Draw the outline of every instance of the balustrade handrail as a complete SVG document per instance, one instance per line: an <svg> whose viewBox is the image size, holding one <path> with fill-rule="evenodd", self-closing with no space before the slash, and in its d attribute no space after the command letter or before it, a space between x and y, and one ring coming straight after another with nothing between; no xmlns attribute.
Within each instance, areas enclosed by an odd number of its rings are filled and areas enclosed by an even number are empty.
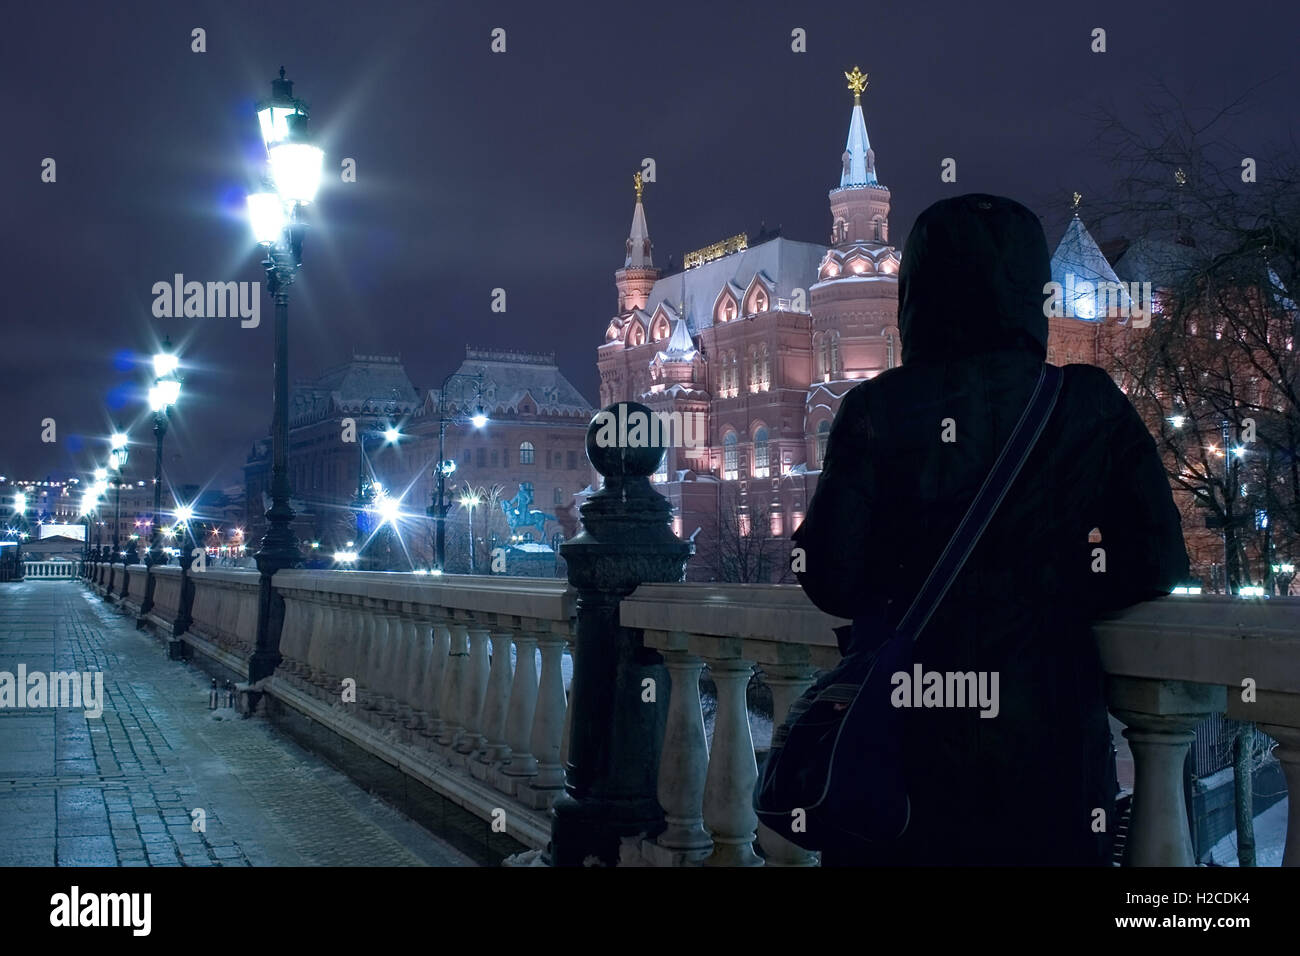
<svg viewBox="0 0 1300 956"><path fill-rule="evenodd" d="M282 593L299 592L316 592L362 596L374 601L402 602L425 607L460 610L479 613L494 613L545 620L567 622L573 617L576 591L561 579L458 575L445 577L401 572L348 572L329 570L282 570L274 576L274 587Z"/></svg>
<svg viewBox="0 0 1300 956"><path fill-rule="evenodd" d="M1131 607L1102 619L1094 625L1105 670L1111 675L1237 686L1245 675L1254 679L1258 688L1300 694L1300 598L1240 598L1217 595L1173 595ZM620 604L621 625L703 638L740 638L747 641L837 648L832 628L849 622L817 610L798 585L643 584Z"/></svg>

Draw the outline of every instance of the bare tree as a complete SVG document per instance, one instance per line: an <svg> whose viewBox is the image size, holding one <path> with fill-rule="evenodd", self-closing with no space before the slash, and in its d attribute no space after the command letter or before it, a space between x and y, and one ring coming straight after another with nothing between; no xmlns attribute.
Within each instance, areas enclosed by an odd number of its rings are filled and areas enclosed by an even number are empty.
<svg viewBox="0 0 1300 956"><path fill-rule="evenodd" d="M1227 141L1225 130L1247 97L1205 116L1195 115L1167 92L1136 130L1111 115L1103 115L1097 143L1109 162L1123 167L1118 189L1093 218L1093 227L1128 232L1164 255L1148 260L1160 296L1149 328L1106 327L1104 359L1154 433L1184 517L1191 558L1203 564L1207 537L1189 510L1221 535L1223 590L1233 592L1244 583L1265 582L1268 589L1289 588L1293 574L1283 570L1300 548L1300 357L1300 319L1294 299L1300 288L1300 173L1294 149L1240 150ZM1252 724L1230 723L1225 743L1233 748L1238 849L1241 865L1254 865L1253 772L1267 746Z"/></svg>
<svg viewBox="0 0 1300 956"><path fill-rule="evenodd" d="M719 482L716 532L708 550L699 556L716 581L732 583L790 583L793 579L789 567L789 540L773 535L771 527L772 513L765 499L756 493L742 494L738 481Z"/></svg>
<svg viewBox="0 0 1300 956"><path fill-rule="evenodd" d="M1114 197L1097 205L1091 227L1130 234L1157 291L1156 310L1148 329L1112 324L1101 337L1103 357L1146 420L1160 446L1173 487L1183 500L1193 564L1206 565L1211 537L1195 529L1207 525L1219 535L1220 586L1233 592L1244 584L1280 585L1272 568L1300 550L1300 370L1298 314L1294 300L1300 276L1300 167L1284 150L1271 158L1233 148L1221 133L1242 102L1199 118L1174 101L1156 104L1138 130L1106 115L1098 140L1112 163L1119 157L1123 173ZM1187 514L1190 501L1200 513Z"/></svg>

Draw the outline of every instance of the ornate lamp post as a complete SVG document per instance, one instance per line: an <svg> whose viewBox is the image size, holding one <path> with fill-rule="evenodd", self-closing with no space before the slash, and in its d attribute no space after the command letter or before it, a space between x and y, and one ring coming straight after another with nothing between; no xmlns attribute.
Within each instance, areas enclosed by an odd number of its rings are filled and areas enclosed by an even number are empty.
<svg viewBox="0 0 1300 956"><path fill-rule="evenodd" d="M366 451L366 440L372 437L383 437L386 444L396 444L402 437L401 432L391 423L399 407L395 388L394 396L387 404L385 411L388 423L383 431L364 427L359 436L358 483L354 503L356 514L357 570L374 570L373 560L366 555L367 547L370 542L376 492L376 484Z"/></svg>
<svg viewBox="0 0 1300 956"><path fill-rule="evenodd" d="M113 536L112 537L113 559L116 560L119 548L119 536L122 472L128 460L128 437L125 433L114 432L110 438L111 447L110 456L110 462L116 473L114 483L116 491L115 500Z"/></svg>
<svg viewBox="0 0 1300 956"><path fill-rule="evenodd" d="M455 473L456 463L445 458L445 433L448 424L469 422L476 428L482 429L488 422L488 417L481 401L483 378L482 373L471 376L463 373L455 372L446 377L439 391L439 430L438 459L435 464L436 474L436 489L434 499L427 513L435 519L436 527L435 552L435 567L440 574L445 568L445 526L450 504L446 491L447 479ZM475 409L467 419L462 413L449 419L446 413L446 389L449 382L456 378L467 378L475 382Z"/></svg>
<svg viewBox="0 0 1300 956"><path fill-rule="evenodd" d="M272 81L272 97L258 106L258 118L271 172L270 188L248 196L248 211L255 239L264 247L268 257L263 262L267 279L267 289L275 304L274 338L275 342L272 441L271 505L266 514L268 527L255 561L261 573L257 647L250 665L250 682L270 674L278 661L278 625L271 620L274 612L278 622L282 606L275 601L270 579L277 570L301 565L301 556L292 525L291 491L287 465L288 441L288 293L300 266L305 226L300 214L303 207L313 202L321 180L322 152L311 142L306 105L293 97L292 86L281 67L279 79Z"/></svg>
<svg viewBox="0 0 1300 956"><path fill-rule="evenodd" d="M83 577L89 567L91 552L90 536L92 518L97 508L97 501L96 501L93 487L83 492L80 510L80 516L85 526L85 535L83 547Z"/></svg>
<svg viewBox="0 0 1300 956"><path fill-rule="evenodd" d="M21 549L22 541L28 536L24 530L26 523L25 512L27 505L27 495L20 491L14 494L14 498L15 530L16 551L15 558L16 564L15 579L21 581L24 577L24 568Z"/></svg>
<svg viewBox="0 0 1300 956"><path fill-rule="evenodd" d="M467 484L458 501L469 513L469 550L470 574L476 574L476 563L474 529L474 511L482 501L482 496Z"/></svg>
<svg viewBox="0 0 1300 956"><path fill-rule="evenodd" d="M165 338L161 351L152 357L156 381L149 391L149 401L153 416L153 429L156 440L153 515L150 542L145 564L151 565L166 563L162 550L161 509L162 473L162 449L171 409L179 399L182 381L176 374L180 362L172 351L170 340Z"/></svg>

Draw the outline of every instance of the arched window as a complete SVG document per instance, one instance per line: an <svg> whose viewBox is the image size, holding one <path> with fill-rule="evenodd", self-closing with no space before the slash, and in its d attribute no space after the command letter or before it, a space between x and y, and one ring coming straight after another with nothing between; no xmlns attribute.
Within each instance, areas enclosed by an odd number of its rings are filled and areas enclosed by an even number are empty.
<svg viewBox="0 0 1300 956"><path fill-rule="evenodd" d="M768 431L765 427L761 427L755 432L754 441L753 476L757 478L766 478L769 474L769 454Z"/></svg>
<svg viewBox="0 0 1300 956"><path fill-rule="evenodd" d="M830 371L832 378L838 378L842 370L840 360L838 337L838 333L833 333L830 339Z"/></svg>
<svg viewBox="0 0 1300 956"><path fill-rule="evenodd" d="M665 482L668 478L668 463L669 451L665 449L661 457L654 473L652 477L652 481L659 482Z"/></svg>
<svg viewBox="0 0 1300 956"><path fill-rule="evenodd" d="M644 342L644 330L640 323L634 319L632 328L629 334L629 345L634 346L641 346Z"/></svg>
<svg viewBox="0 0 1300 956"><path fill-rule="evenodd" d="M519 464L534 464L534 447L531 442L525 441L520 444L519 451Z"/></svg>
<svg viewBox="0 0 1300 956"><path fill-rule="evenodd" d="M750 392L758 392L760 387L760 360L758 351L756 347L751 346L750 350L749 388Z"/></svg>
<svg viewBox="0 0 1300 956"><path fill-rule="evenodd" d="M830 375L830 352L829 335L824 335L819 344L817 353L818 359L818 373L823 381L829 381Z"/></svg>
<svg viewBox="0 0 1300 956"><path fill-rule="evenodd" d="M767 309L767 298L766 293L760 290L756 295L754 300L756 312L765 312Z"/></svg>
<svg viewBox="0 0 1300 956"><path fill-rule="evenodd" d="M553 492L553 503L556 505L560 505L564 504L565 498L565 493L562 487L556 487Z"/></svg>
<svg viewBox="0 0 1300 956"><path fill-rule="evenodd" d="M765 343L760 346L760 377L761 387L763 391L767 391L771 385L771 373L769 352L767 344Z"/></svg>
<svg viewBox="0 0 1300 956"><path fill-rule="evenodd" d="M727 480L735 480L738 476L738 439L735 432L728 432L724 439L724 455L723 478Z"/></svg>
<svg viewBox="0 0 1300 956"><path fill-rule="evenodd" d="M816 437L816 452L818 467L820 468L824 463L830 429L830 424L828 420L824 420L817 426Z"/></svg>
<svg viewBox="0 0 1300 956"><path fill-rule="evenodd" d="M886 331L886 365L887 369L891 369L895 367L896 362L894 333L891 331Z"/></svg>
<svg viewBox="0 0 1300 956"><path fill-rule="evenodd" d="M656 342L660 341L669 337L669 331L667 319L661 314L657 320L652 331L652 340Z"/></svg>

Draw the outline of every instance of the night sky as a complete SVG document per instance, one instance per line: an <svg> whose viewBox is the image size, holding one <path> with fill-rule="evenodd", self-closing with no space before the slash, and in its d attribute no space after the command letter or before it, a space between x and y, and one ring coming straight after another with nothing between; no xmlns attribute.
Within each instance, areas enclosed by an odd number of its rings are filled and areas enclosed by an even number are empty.
<svg viewBox="0 0 1300 956"><path fill-rule="evenodd" d="M243 196L258 180L262 150L253 106L283 63L326 151L326 175L290 304L292 376L306 379L358 352L399 353L417 387L436 385L472 345L556 352L562 370L593 403L597 397L595 350L616 304L612 272L621 265L633 206L632 173L653 156L659 178L644 193L656 263L766 222L791 238L827 242L830 221L826 193L837 182L852 101L841 74L856 64L871 76L863 103L881 182L892 190L891 238L900 249L916 213L941 197L978 190L1013 196L1037 209L1054 246L1068 217L1071 191L1103 197L1115 168L1092 149L1099 108L1136 122L1160 83L1193 108L1215 108L1251 90L1231 133L1259 156L1296 147L1299 15L1289 3L1183 4L899 3L478 3L222 2L22 3L7 7L0 49L4 127L0 157L4 346L0 353L0 472L16 478L74 477L105 461L110 424L133 427L132 477L152 472L144 361L165 333L181 347L186 387L166 441L172 483L230 484L271 417L272 319L264 292L260 327L242 329L238 318L153 318L153 283L165 280L261 281L260 257L243 217ZM957 158L957 184L939 182L941 158ZM1106 28L1108 53L1090 52L1090 31ZM356 159L357 183L339 182L342 158ZM56 419L58 443L41 443L41 419ZM507 289L507 313L490 311L492 288ZM492 28L506 29L506 53L490 52ZM791 52L793 28L807 30L807 53ZM206 29L206 53L191 52L192 28ZM41 182L43 158L56 159L57 182Z"/></svg>

